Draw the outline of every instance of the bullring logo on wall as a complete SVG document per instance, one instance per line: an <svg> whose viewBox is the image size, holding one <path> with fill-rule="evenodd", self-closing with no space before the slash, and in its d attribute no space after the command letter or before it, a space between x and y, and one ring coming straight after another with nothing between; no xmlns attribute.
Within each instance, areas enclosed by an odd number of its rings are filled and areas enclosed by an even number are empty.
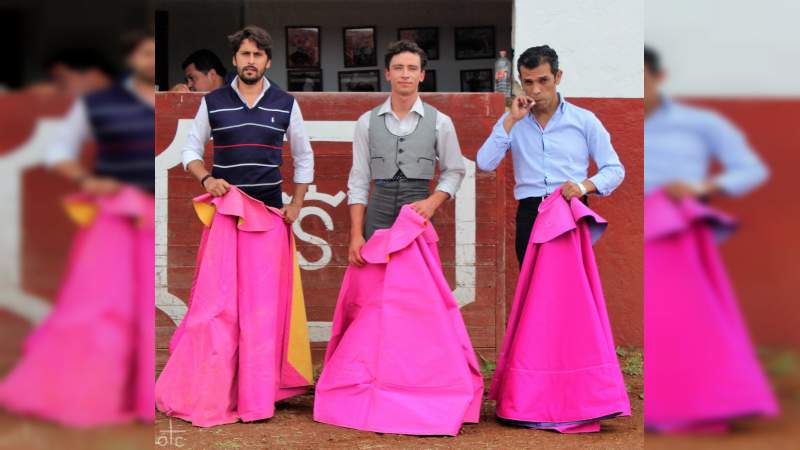
<svg viewBox="0 0 800 450"><path fill-rule="evenodd" d="M180 164L181 149L191 127L192 119L179 119L174 138L168 147L156 157L156 268L157 290L156 301L158 308L165 312L177 325L187 310L186 303L169 292L168 287L167 242L168 217L167 210L168 170ZM476 286L476 215L475 162L465 158L466 175L455 200L455 289L453 293L461 307L474 302ZM346 207L346 193L340 190L334 193L321 192L315 183L309 186L304 205L297 220L293 225L293 231L298 241L319 248L321 255L317 259L308 259L298 250L298 259L302 269L306 271L317 271L325 269L332 262L333 252L331 244L322 237L313 234L303 228L304 219L314 215L320 220L327 231L334 232L334 221L331 214L335 208ZM306 120L305 125L311 142L328 142L351 143L356 121L320 121ZM330 336L331 322L309 321L311 341L326 342ZM283 199L286 204L292 198L284 192Z"/></svg>

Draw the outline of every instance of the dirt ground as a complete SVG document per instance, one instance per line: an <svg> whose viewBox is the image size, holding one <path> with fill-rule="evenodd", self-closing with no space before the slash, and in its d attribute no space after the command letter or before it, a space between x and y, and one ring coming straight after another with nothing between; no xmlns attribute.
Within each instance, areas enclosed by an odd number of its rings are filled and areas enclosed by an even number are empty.
<svg viewBox="0 0 800 450"><path fill-rule="evenodd" d="M280 403L273 419L247 424L240 423L204 429L193 427L185 422L159 414L156 423L156 435L168 436L170 426L184 439L181 443L185 449L386 449L390 448L425 449L447 448L452 449L511 449L534 448L561 449L581 448L590 449L643 449L642 426L641 422L642 402L638 395L641 391L641 380L631 380L636 394L632 396L633 416L606 421L601 432L583 435L562 435L556 432L522 429L499 424L494 417L494 402L485 402L482 408L481 420L479 424L464 426L458 437L419 437L372 433L342 428L314 422L312 418L313 397L309 395L300 396Z"/></svg>

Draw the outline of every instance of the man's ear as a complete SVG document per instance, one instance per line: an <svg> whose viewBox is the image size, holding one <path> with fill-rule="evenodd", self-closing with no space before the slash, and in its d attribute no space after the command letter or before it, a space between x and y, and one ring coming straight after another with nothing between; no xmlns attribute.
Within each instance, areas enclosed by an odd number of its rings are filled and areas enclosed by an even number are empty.
<svg viewBox="0 0 800 450"><path fill-rule="evenodd" d="M265 69L269 69L271 66L272 59L268 59L266 64Z"/></svg>
<svg viewBox="0 0 800 450"><path fill-rule="evenodd" d="M390 70L388 69L384 69L384 72L386 81L390 81Z"/></svg>
<svg viewBox="0 0 800 450"><path fill-rule="evenodd" d="M555 83L557 86L560 82L563 74L562 70L559 69L555 77Z"/></svg>
<svg viewBox="0 0 800 450"><path fill-rule="evenodd" d="M425 69L422 69L420 73L419 81L421 82L424 81L425 77Z"/></svg>

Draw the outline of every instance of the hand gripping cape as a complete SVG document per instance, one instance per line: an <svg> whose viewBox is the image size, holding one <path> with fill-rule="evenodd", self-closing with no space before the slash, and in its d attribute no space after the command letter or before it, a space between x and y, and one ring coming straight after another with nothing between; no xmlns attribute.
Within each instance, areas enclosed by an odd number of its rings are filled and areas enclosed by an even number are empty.
<svg viewBox="0 0 800 450"><path fill-rule="evenodd" d="M153 421L154 324L155 312L153 283L154 275L154 202L152 196L132 187L125 187L116 193L102 198L81 193L67 197L64 203L68 214L80 227L73 241L65 273L51 312L26 340L18 363L0 384L0 406L12 412L29 415L71 426L86 427L125 423L132 420Z"/></svg>
<svg viewBox="0 0 800 450"><path fill-rule="evenodd" d="M252 421L273 417L275 401L304 393L313 380L309 342L300 275L291 227L284 222L279 211L268 207L233 187L224 196L215 197L205 194L192 200L198 216L205 225L197 258L197 267L192 289L189 310L173 336L170 345L171 355L156 384L156 403L159 410L202 427L241 421Z"/></svg>
<svg viewBox="0 0 800 450"><path fill-rule="evenodd" d="M657 191L645 197L645 230L644 234L645 352L647 356L644 373L647 395L644 411L646 428L661 432L702 430L738 417L777 414L777 406L765 376L758 362L718 250L716 242L727 237L733 230L735 222L729 217L691 198L675 202L662 191Z"/></svg>
<svg viewBox="0 0 800 450"><path fill-rule="evenodd" d="M483 383L476 357L455 299L443 274L437 248L438 237L432 225L408 206L403 206L393 226L376 232L362 249L361 253L367 264L361 268L350 266L345 274L334 317L333 332L326 351L324 369L316 386L314 416L315 421L367 431L417 435L457 435L464 422L478 422L483 388Z"/></svg>
<svg viewBox="0 0 800 450"><path fill-rule="evenodd" d="M567 203L558 190L541 202L521 270L513 304L489 397L496 400L498 417L523 426L556 430L569 433L600 431L599 420L622 415L630 415L630 405L617 359L600 280L592 247L608 223L576 198Z"/></svg>

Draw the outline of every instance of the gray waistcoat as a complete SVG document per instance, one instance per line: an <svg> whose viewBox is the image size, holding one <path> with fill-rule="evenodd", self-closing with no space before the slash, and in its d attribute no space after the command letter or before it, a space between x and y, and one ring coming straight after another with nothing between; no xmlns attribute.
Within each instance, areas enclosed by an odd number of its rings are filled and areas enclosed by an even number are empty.
<svg viewBox="0 0 800 450"><path fill-rule="evenodd" d="M438 110L423 102L424 113L414 131L406 136L396 136L387 129L384 117L378 115L379 106L372 110L370 118L369 131L370 166L372 180L383 179L391 179L400 169L407 178L414 179L433 179L436 165L436 132L435 128Z"/></svg>

